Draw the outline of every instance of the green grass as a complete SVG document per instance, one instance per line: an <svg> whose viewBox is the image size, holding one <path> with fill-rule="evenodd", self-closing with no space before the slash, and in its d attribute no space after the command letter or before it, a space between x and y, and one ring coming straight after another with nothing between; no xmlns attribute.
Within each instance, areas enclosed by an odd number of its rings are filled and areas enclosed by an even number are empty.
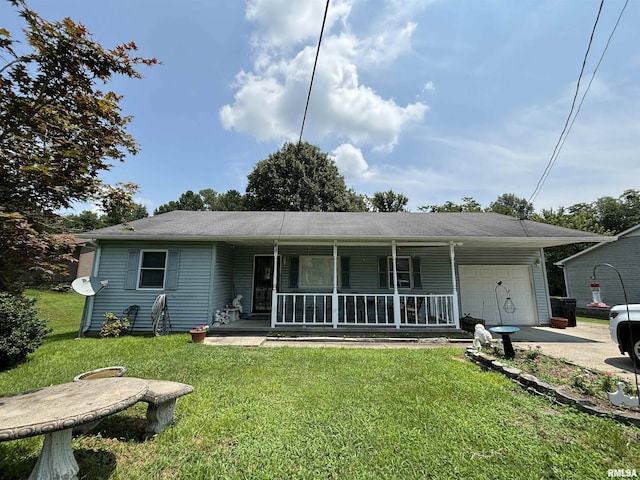
<svg viewBox="0 0 640 480"><path fill-rule="evenodd" d="M640 455L640 431L605 418L595 418L526 393L499 374L484 372L463 357L462 348L375 350L371 349L214 347L191 344L186 333L160 337L85 338L73 339L78 329L82 298L72 294L41 293L42 311L51 317L54 330L49 340L18 368L0 374L0 395L71 380L77 373L110 365L126 365L130 376L176 380L194 385L195 392L178 400L176 424L150 441L143 441L145 405L141 403L102 422L95 432L74 438L73 445L83 479L202 479L206 478L253 479L307 478L352 479L472 478L483 479L522 478L605 478L609 468L637 468ZM26 478L35 462L43 439L36 438L0 443L1 478Z"/></svg>

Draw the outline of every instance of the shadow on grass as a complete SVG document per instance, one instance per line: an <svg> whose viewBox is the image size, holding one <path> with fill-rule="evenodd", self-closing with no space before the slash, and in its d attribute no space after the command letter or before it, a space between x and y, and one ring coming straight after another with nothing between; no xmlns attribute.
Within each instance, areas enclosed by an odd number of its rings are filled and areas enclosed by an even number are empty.
<svg viewBox="0 0 640 480"><path fill-rule="evenodd" d="M145 441L145 431L147 423L146 418L130 415L114 415L102 420L98 426L88 434L100 435L103 438L108 438L123 441L133 441L141 443Z"/></svg>
<svg viewBox="0 0 640 480"><path fill-rule="evenodd" d="M20 479L26 479L29 475L36 463L37 457L32 455L32 451L24 444L17 442L0 443L0 464L2 467L0 473L0 478L9 480Z"/></svg>
<svg viewBox="0 0 640 480"><path fill-rule="evenodd" d="M79 478L89 478L97 480L107 479L111 477L116 466L116 457L109 451L100 449L74 448L73 453L79 467ZM10 448L5 448L5 445L0 445L0 463L2 466L0 473L0 478L4 480L20 480L27 479L31 473L37 461L37 456L33 456L29 447L14 446Z"/></svg>
<svg viewBox="0 0 640 480"><path fill-rule="evenodd" d="M79 467L79 478L90 478L96 480L100 480L107 479L111 477L116 467L116 457L110 452L106 450L102 450L82 449L74 449L74 455Z"/></svg>
<svg viewBox="0 0 640 480"><path fill-rule="evenodd" d="M71 340L77 337L77 332L73 331L68 332L52 334L47 335L45 338L44 343L48 343L53 342L65 340Z"/></svg>

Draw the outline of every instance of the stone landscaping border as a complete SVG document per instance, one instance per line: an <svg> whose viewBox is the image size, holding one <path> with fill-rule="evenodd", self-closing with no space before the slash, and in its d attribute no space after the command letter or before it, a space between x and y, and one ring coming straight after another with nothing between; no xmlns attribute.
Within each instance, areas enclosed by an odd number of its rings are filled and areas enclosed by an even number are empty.
<svg viewBox="0 0 640 480"><path fill-rule="evenodd" d="M519 385L528 392L533 394L551 396L560 404L572 406L583 412L593 415L610 418L625 424L640 427L640 412L612 411L602 409L590 402L574 396L554 385L543 382L533 375L525 373L516 368L508 366L500 362L494 357L480 352L476 352L473 348L466 349L466 356L472 361L483 368L492 370L503 374Z"/></svg>

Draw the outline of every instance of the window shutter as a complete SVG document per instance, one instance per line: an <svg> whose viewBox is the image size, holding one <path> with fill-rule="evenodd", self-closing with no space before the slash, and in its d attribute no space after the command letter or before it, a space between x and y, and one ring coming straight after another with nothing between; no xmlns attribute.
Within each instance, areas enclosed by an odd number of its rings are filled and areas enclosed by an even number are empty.
<svg viewBox="0 0 640 480"><path fill-rule="evenodd" d="M138 273L140 253L140 250L129 250L128 260L126 272L125 285L125 289L131 290L135 290L137 286Z"/></svg>
<svg viewBox="0 0 640 480"><path fill-rule="evenodd" d="M387 257L378 257L379 283L379 288L389 288L388 282L387 271Z"/></svg>
<svg viewBox="0 0 640 480"><path fill-rule="evenodd" d="M180 250L170 250L168 253L167 265L165 283L165 290L176 290L178 287L178 277L180 254Z"/></svg>
<svg viewBox="0 0 640 480"><path fill-rule="evenodd" d="M341 265L341 284L342 288L350 288L350 257L340 257Z"/></svg>
<svg viewBox="0 0 640 480"><path fill-rule="evenodd" d="M421 275L421 261L420 257L413 257L412 260L413 282L413 288L422 288Z"/></svg>
<svg viewBox="0 0 640 480"><path fill-rule="evenodd" d="M289 256L289 288L298 288L299 264L299 258L296 256Z"/></svg>

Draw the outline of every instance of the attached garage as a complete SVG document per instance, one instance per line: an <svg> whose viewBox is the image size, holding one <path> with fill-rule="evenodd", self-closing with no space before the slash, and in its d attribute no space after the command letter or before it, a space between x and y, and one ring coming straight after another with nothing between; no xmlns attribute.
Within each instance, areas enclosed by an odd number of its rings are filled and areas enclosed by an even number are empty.
<svg viewBox="0 0 640 480"><path fill-rule="evenodd" d="M459 282L462 314L469 314L476 318L483 318L487 325L500 325L500 315L504 325L540 325L537 313L531 267L526 265L459 265ZM506 288L509 292L509 296L515 306L515 311L511 313L505 312L503 307L507 296ZM496 285L501 280L503 285L497 288L497 301L496 297ZM498 303L501 309L498 313Z"/></svg>

